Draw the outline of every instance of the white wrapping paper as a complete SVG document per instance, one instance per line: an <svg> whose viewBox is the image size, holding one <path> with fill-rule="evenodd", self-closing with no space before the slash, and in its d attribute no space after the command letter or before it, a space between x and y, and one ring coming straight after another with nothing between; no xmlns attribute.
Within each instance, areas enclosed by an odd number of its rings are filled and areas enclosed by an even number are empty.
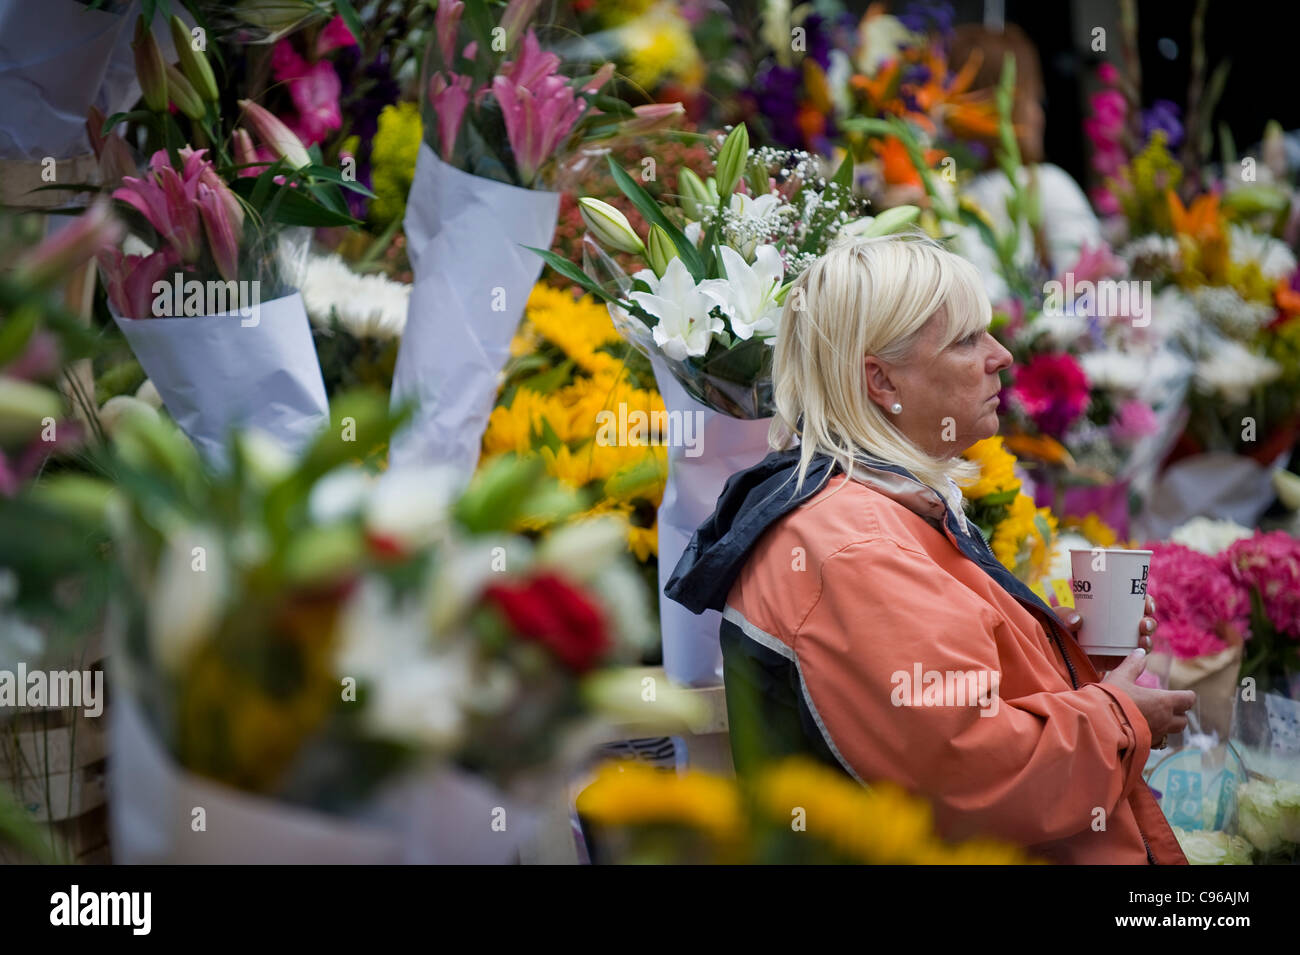
<svg viewBox="0 0 1300 955"><path fill-rule="evenodd" d="M1274 497L1272 474L1285 464L1286 454L1266 468L1253 459L1225 452L1210 452L1187 457L1172 464L1154 482L1143 511L1135 521L1135 533L1142 539L1167 540L1174 529L1196 516L1232 521L1253 528Z"/></svg>
<svg viewBox="0 0 1300 955"><path fill-rule="evenodd" d="M742 420L712 410L689 397L660 357L652 360L658 385L668 413L692 414L702 427L693 427L701 454L688 456L689 446L668 447L668 477L658 515L658 546L659 592L664 668L671 681L690 686L716 685L722 683L722 661L719 634L721 615L715 610L696 615L665 596L662 590L695 530L713 511L726 480L736 472L758 463L768 452L770 418Z"/></svg>
<svg viewBox="0 0 1300 955"><path fill-rule="evenodd" d="M440 160L428 145L422 143L404 220L414 277L406 325L396 363L392 393L393 404L415 401L412 422L394 437L390 452L391 467L448 464L467 480L477 464L482 436L497 392L499 375L509 355L509 347L532 286L544 263L523 245L547 249L551 241L559 209L560 194L525 189L471 175Z"/></svg>
<svg viewBox="0 0 1300 955"><path fill-rule="evenodd" d="M329 421L328 402L302 298L296 293L261 304L255 318L231 314L209 316L132 319L115 318L138 360L158 390L169 413L210 464L224 466L227 429L234 425L259 429L296 453Z"/></svg>
<svg viewBox="0 0 1300 955"><path fill-rule="evenodd" d="M532 837L536 824L535 814L510 804L490 785L463 772L443 769L412 776L387 787L356 817L333 816L236 790L182 770L162 748L129 693L115 697L110 713L109 807L113 861L119 864L503 864L516 862L519 844Z"/></svg>

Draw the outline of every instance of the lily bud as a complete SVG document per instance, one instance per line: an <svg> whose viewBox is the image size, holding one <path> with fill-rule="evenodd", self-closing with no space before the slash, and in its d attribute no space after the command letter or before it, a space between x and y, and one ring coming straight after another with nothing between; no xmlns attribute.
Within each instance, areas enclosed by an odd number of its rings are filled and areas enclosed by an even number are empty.
<svg viewBox="0 0 1300 955"><path fill-rule="evenodd" d="M645 253L645 247L642 241L635 233L626 217L616 208L600 200L585 197L578 200L580 213L588 229L602 246L627 253L640 254Z"/></svg>
<svg viewBox="0 0 1300 955"><path fill-rule="evenodd" d="M229 281L236 281L238 277L239 242L241 235L240 223L232 219L227 205L219 193L204 183L198 185L198 203L200 215L213 258L222 277Z"/></svg>
<svg viewBox="0 0 1300 955"><path fill-rule="evenodd" d="M668 233L657 224L651 226L646 243L646 256L649 264L657 277L662 278L666 272L669 262L679 254Z"/></svg>
<svg viewBox="0 0 1300 955"><path fill-rule="evenodd" d="M194 49L192 35L183 21L173 14L170 21L171 36L177 51L181 71L199 95L207 101L216 102L220 96L214 75L204 52Z"/></svg>
<svg viewBox="0 0 1300 955"><path fill-rule="evenodd" d="M0 376L0 445L8 445L27 441L40 432L44 418L56 418L62 417L62 402L58 392L43 386L8 376Z"/></svg>
<svg viewBox="0 0 1300 955"><path fill-rule="evenodd" d="M146 105L152 112L166 112L168 104L168 94L164 60L157 44L143 17L137 18L132 47L137 75Z"/></svg>
<svg viewBox="0 0 1300 955"><path fill-rule="evenodd" d="M703 216L704 210L717 203L715 197L711 202L709 189L696 173L688 168L682 170L678 177L678 189L681 195L681 206L687 217L694 221L699 221Z"/></svg>
<svg viewBox="0 0 1300 955"><path fill-rule="evenodd" d="M112 214L107 201L101 200L93 203L85 213L50 236L22 256L16 264L16 271L37 287L51 287L85 262L93 258L100 252L117 244L124 232L123 226Z"/></svg>
<svg viewBox="0 0 1300 955"><path fill-rule="evenodd" d="M236 165L247 166L261 162L254 147L251 137L247 131L237 127L232 132L232 146ZM250 168L239 169L238 175L242 177L257 176L262 170L254 165Z"/></svg>
<svg viewBox="0 0 1300 955"><path fill-rule="evenodd" d="M921 214L921 209L913 205L901 205L884 211L873 219L864 219L865 225L852 230L854 234L864 237L877 237L894 233L915 222Z"/></svg>
<svg viewBox="0 0 1300 955"><path fill-rule="evenodd" d="M183 114L192 119L201 119L205 112L203 101L193 87L180 71L173 65L167 64L165 68L167 81L169 98Z"/></svg>
<svg viewBox="0 0 1300 955"><path fill-rule="evenodd" d="M749 157L749 136L745 124L741 123L735 127L725 140L719 152L716 164L717 189L720 196L729 196L733 193L743 174Z"/></svg>
<svg viewBox="0 0 1300 955"><path fill-rule="evenodd" d="M248 123L261 142L297 170L312 164L311 156L296 135L280 120L264 108L250 100L239 100L239 104L245 111Z"/></svg>
<svg viewBox="0 0 1300 955"><path fill-rule="evenodd" d="M658 103L633 107L634 118L623 124L622 131L625 135L640 135L668 127L686 113L683 104L679 103Z"/></svg>

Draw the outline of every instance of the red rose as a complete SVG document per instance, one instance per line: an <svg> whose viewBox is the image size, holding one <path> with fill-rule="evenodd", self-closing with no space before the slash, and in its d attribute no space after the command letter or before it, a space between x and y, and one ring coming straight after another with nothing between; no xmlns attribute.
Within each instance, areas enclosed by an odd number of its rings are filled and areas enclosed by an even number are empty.
<svg viewBox="0 0 1300 955"><path fill-rule="evenodd" d="M583 593L553 574L539 574L519 586L493 585L484 590L486 600L498 606L521 637L538 641L574 671L581 672L590 669L609 648L610 644L604 621L600 614Z"/></svg>

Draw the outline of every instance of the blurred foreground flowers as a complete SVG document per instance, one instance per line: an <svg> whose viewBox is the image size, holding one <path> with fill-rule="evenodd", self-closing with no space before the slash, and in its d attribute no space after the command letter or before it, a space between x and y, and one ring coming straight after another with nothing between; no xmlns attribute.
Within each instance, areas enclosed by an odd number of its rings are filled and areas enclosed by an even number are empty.
<svg viewBox="0 0 1300 955"><path fill-rule="evenodd" d="M728 779L696 771L677 774L633 763L608 763L599 768L595 779L578 797L577 808L590 833L595 861L607 863L919 864L1025 864L1033 862L1020 848L986 839L951 845L936 835L929 805L888 783L863 786L832 769L798 757L772 763L748 788Z"/></svg>

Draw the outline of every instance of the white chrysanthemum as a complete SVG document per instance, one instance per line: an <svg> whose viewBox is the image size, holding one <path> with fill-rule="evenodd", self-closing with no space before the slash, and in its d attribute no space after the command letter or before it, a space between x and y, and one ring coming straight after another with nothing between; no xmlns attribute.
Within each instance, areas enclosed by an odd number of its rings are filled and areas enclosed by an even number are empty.
<svg viewBox="0 0 1300 955"><path fill-rule="evenodd" d="M306 264L301 291L308 314L314 324L328 328L332 314L337 315L340 325L357 338L390 339L400 337L405 327L411 285L395 282L380 274L365 275L354 272L338 255L312 256Z"/></svg>
<svg viewBox="0 0 1300 955"><path fill-rule="evenodd" d="M1191 865L1247 865L1252 863L1252 851L1250 843L1242 837L1215 830L1185 830L1179 827L1172 827L1184 854Z"/></svg>
<svg viewBox="0 0 1300 955"><path fill-rule="evenodd" d="M1273 282L1291 275L1297 267L1297 260L1287 245L1274 237L1258 233L1244 226L1234 224L1229 226L1230 257L1234 264L1243 265L1253 262L1257 264L1263 276Z"/></svg>
<svg viewBox="0 0 1300 955"><path fill-rule="evenodd" d="M1212 555L1220 553L1235 541L1252 536L1253 531L1230 520L1216 520L1204 517L1195 517L1174 530L1170 536L1171 541L1205 554Z"/></svg>
<svg viewBox="0 0 1300 955"><path fill-rule="evenodd" d="M1235 404L1246 403L1254 389L1277 379L1281 372L1280 365L1268 357L1256 354L1237 342L1229 339L1221 339L1208 349L1209 357L1198 362L1195 371L1196 387L1204 394L1215 395Z"/></svg>

